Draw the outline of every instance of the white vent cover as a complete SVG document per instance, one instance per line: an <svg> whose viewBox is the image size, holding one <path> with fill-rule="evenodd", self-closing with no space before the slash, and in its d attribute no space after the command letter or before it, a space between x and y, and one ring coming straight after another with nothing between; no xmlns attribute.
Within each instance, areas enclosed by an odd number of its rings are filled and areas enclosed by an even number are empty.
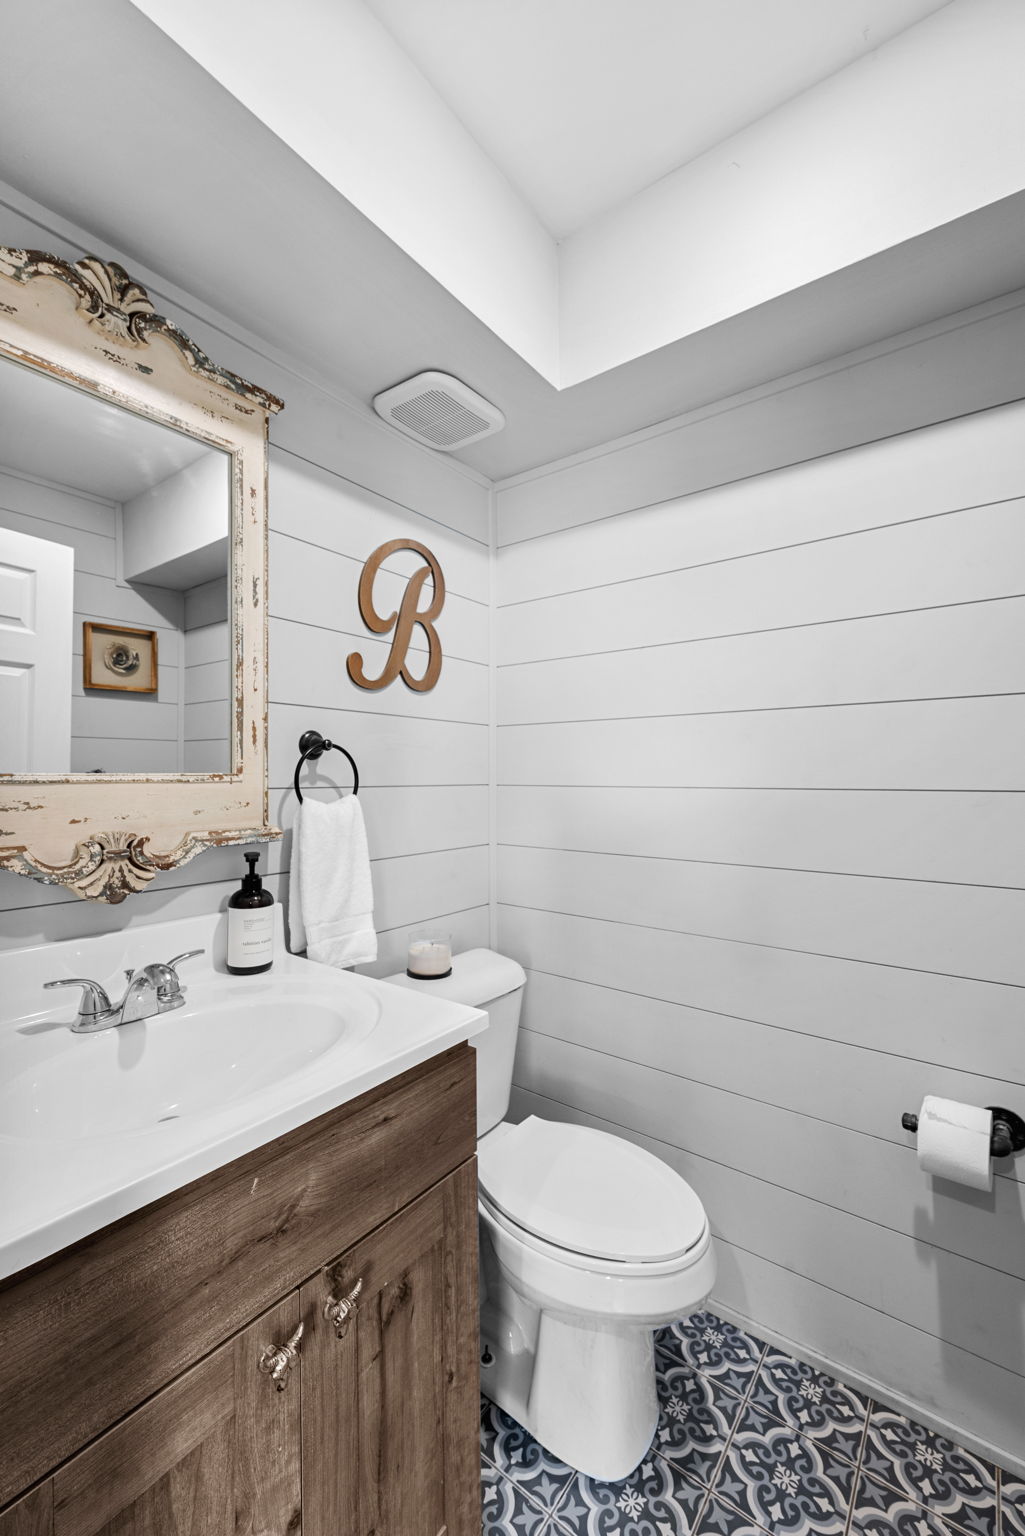
<svg viewBox="0 0 1025 1536"><path fill-rule="evenodd" d="M380 416L408 436L432 448L451 451L496 433L506 424L503 413L458 379L442 372L428 370L375 396L372 404Z"/></svg>

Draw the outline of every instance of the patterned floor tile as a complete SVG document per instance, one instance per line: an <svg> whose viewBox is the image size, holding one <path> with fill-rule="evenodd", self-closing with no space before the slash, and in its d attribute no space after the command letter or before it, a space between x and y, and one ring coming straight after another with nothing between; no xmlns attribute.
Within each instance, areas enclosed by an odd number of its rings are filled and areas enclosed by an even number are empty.
<svg viewBox="0 0 1025 1536"><path fill-rule="evenodd" d="M656 1335L656 1350L715 1379L724 1387L742 1396L746 1393L758 1368L764 1347L761 1342L734 1325L721 1320L711 1313L700 1312L672 1325Z"/></svg>
<svg viewBox="0 0 1025 1536"><path fill-rule="evenodd" d="M1002 1472L1000 1482L1000 1495L1002 1518L1002 1536L1025 1536L1025 1483L1008 1473Z"/></svg>
<svg viewBox="0 0 1025 1536"><path fill-rule="evenodd" d="M537 1505L545 1512L552 1511L576 1473L542 1447L523 1427L487 1399L481 1422L481 1455L522 1490Z"/></svg>
<svg viewBox="0 0 1025 1536"><path fill-rule="evenodd" d="M548 1519L547 1514L531 1502L522 1489L485 1462L482 1466L482 1531L485 1536L539 1536Z"/></svg>
<svg viewBox="0 0 1025 1536"><path fill-rule="evenodd" d="M651 1454L628 1479L613 1483L600 1482L578 1475L555 1510L551 1536L689 1536L707 1496L707 1491L657 1455Z"/></svg>
<svg viewBox="0 0 1025 1536"><path fill-rule="evenodd" d="M736 1508L775 1536L841 1536L845 1528L847 1511L854 1479L854 1467L828 1449L795 1433L790 1427L777 1422L759 1409L748 1407L742 1413L712 1491L716 1498Z"/></svg>
<svg viewBox="0 0 1025 1536"><path fill-rule="evenodd" d="M659 1422L652 1448L699 1483L710 1484L718 1467L732 1428L741 1410L741 1400L718 1385L715 1381L660 1355L656 1361L656 1378L660 1404Z"/></svg>
<svg viewBox="0 0 1025 1536"><path fill-rule="evenodd" d="M750 1403L836 1454L856 1462L868 1413L868 1400L855 1390L771 1347L766 1352L750 1397Z"/></svg>
<svg viewBox="0 0 1025 1536"><path fill-rule="evenodd" d="M852 1505L851 1536L955 1536L954 1529L913 1501L869 1477L861 1475Z"/></svg>
<svg viewBox="0 0 1025 1536"><path fill-rule="evenodd" d="M762 1528L730 1506L710 1496L700 1516L699 1524L695 1527L694 1536L767 1536Z"/></svg>
<svg viewBox="0 0 1025 1536"><path fill-rule="evenodd" d="M863 1471L920 1504L939 1517L974 1536L997 1536L997 1500L994 1468L945 1437L923 1427L890 1410L877 1407L870 1413L863 1457Z"/></svg>

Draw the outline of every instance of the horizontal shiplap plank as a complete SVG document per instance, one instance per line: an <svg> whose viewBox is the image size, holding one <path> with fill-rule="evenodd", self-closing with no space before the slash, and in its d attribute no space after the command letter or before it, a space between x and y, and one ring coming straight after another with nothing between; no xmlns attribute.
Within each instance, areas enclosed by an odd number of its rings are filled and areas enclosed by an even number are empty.
<svg viewBox="0 0 1025 1536"><path fill-rule="evenodd" d="M349 750L357 764L362 785L419 784L484 784L488 782L488 726L413 718L403 714L387 715L277 704L270 709L269 750L269 784L276 789L292 784L298 756L298 738L312 727ZM338 753L332 753L303 767L302 784L323 784L351 788L352 777L348 762Z"/></svg>
<svg viewBox="0 0 1025 1536"><path fill-rule="evenodd" d="M1016 987L837 958L527 909L500 907L500 947L527 967L716 1013L747 1019L1016 1083L1022 1081L1022 990Z"/></svg>
<svg viewBox="0 0 1025 1536"><path fill-rule="evenodd" d="M184 706L184 735L186 740L228 740L232 728L231 705L226 698L200 702L187 702Z"/></svg>
<svg viewBox="0 0 1025 1536"><path fill-rule="evenodd" d="M487 785L361 786L360 796L371 856L377 860L488 843L489 830ZM281 860L275 867L287 866L291 837L298 805L292 786L272 792L270 802L271 822L285 831L284 840L270 847L269 858ZM338 798L338 791L326 788L310 788L303 782L303 796L330 803Z"/></svg>
<svg viewBox="0 0 1025 1536"><path fill-rule="evenodd" d="M973 1439L981 1453L1025 1471L1017 1428L1025 1418L1025 1383L1020 1376L837 1291L800 1274L793 1265L775 1263L719 1238L716 1244L718 1275L709 1306L748 1325L753 1333L793 1341L797 1353L814 1355L832 1375L863 1382L872 1394L891 1402L963 1442ZM621 1135L621 1128L529 1091L515 1087L510 1117L518 1121L528 1114L589 1125ZM628 1132L629 1137L665 1159L673 1149Z"/></svg>
<svg viewBox="0 0 1025 1536"><path fill-rule="evenodd" d="M1019 595L1025 591L1025 500L1021 499L776 550L719 564L582 590L500 609L497 620L498 662L504 664L819 623L899 611Z"/></svg>
<svg viewBox="0 0 1025 1536"><path fill-rule="evenodd" d="M417 924L440 912L459 911L487 905L489 893L487 844L477 847L448 849L438 852L382 860L374 863L375 923L381 929Z"/></svg>
<svg viewBox="0 0 1025 1536"><path fill-rule="evenodd" d="M183 627L184 598L181 592L144 584L121 586L108 578L76 572L74 587L75 610L89 616L100 615L100 621L142 628L171 628L180 631Z"/></svg>
<svg viewBox="0 0 1025 1536"><path fill-rule="evenodd" d="M96 536L114 539L116 526L116 503L79 494L71 489L33 479L0 469L0 508L6 508L32 518L64 525L70 533L76 530ZM69 537L61 542L73 542Z"/></svg>
<svg viewBox="0 0 1025 1536"><path fill-rule="evenodd" d="M773 1262L788 1264L804 1275L1021 1375L1025 1375L1025 1287L1019 1277L937 1247L748 1174L704 1153L694 1156L689 1123L702 1095L685 1084L635 1064L618 1061L612 1073L601 1058L538 1036L527 1036L517 1062L517 1082L547 1098L558 1097L572 1059L574 1106L628 1131L691 1154L670 1159L700 1194L714 1233ZM815 1156L814 1126L798 1117L775 1116L775 1134L801 1142L806 1156ZM731 1130L735 1139L754 1135L734 1100Z"/></svg>
<svg viewBox="0 0 1025 1536"><path fill-rule="evenodd" d="M1018 691L1024 682L1020 657L1025 649L1025 597L757 633L506 666L497 671L498 718L505 724L579 720L989 694Z"/></svg>
<svg viewBox="0 0 1025 1536"><path fill-rule="evenodd" d="M116 576L116 549L113 535L105 536L33 515L7 509L0 499L0 527L72 548L74 552L74 565L76 570L112 579Z"/></svg>
<svg viewBox="0 0 1025 1536"><path fill-rule="evenodd" d="M1013 696L799 709L605 722L500 727L498 735L498 784L610 785L768 788L1025 790L1025 698Z"/></svg>
<svg viewBox="0 0 1025 1536"><path fill-rule="evenodd" d="M1022 794L803 790L647 788L556 786L504 786L498 792L498 835L500 843L595 852L805 869L896 878L1016 886L1022 883L1025 866L1025 798Z"/></svg>
<svg viewBox="0 0 1025 1536"><path fill-rule="evenodd" d="M55 899L51 888L37 887L35 882L0 871L0 950L89 936L218 910L226 905L228 896L238 888L238 879L213 885L203 882L203 853L182 869L157 876L151 885L119 906L87 902L63 892ZM42 894L39 902L33 899L37 890Z"/></svg>
<svg viewBox="0 0 1025 1536"><path fill-rule="evenodd" d="M508 904L763 945L945 973L1025 987L1025 890L857 877L798 870L740 866L504 846L498 861L498 898Z"/></svg>
<svg viewBox="0 0 1025 1536"><path fill-rule="evenodd" d="M623 1059L668 1076L662 1091L706 1106L681 1144L799 1192L913 1235L923 1192L932 1195L933 1242L970 1257L980 1257L1025 1279L1025 1244L1022 1240L1025 1194L1014 1159L997 1162L996 1197L928 1181L917 1167L914 1138L901 1127L901 1116L909 1107L917 1111L925 1093L981 1105L999 1101L1007 1083L984 1074L956 1071L887 1052L683 1006L530 970L522 1014L524 1030L603 1056L589 1068L614 1079ZM814 1122L788 1141L784 1135L793 1113ZM567 1052L566 1087L576 1083L576 1057ZM816 1137L817 1157L804 1157L803 1138ZM731 1152L734 1116L748 1117ZM751 1102L730 1107L722 1092ZM536 1042L524 1041L528 1057Z"/></svg>
<svg viewBox="0 0 1025 1536"><path fill-rule="evenodd" d="M347 656L356 651L362 656L365 675L373 679L381 675L390 657L390 642L372 636L313 629L308 624L282 619L270 620L270 664L269 695L271 704L282 703L373 713L395 713L397 693L403 710L413 718L418 717L486 724L489 717L489 673L485 664L444 655L437 685L425 692L408 689L401 679L380 690L368 690L357 686L347 674ZM426 661L425 652L410 656L410 669L415 677L422 674Z"/></svg>
<svg viewBox="0 0 1025 1536"><path fill-rule="evenodd" d="M173 687L170 701L165 695L133 694L127 691L113 693L88 691L72 698L72 735L80 737L129 738L176 741L178 736L179 711Z"/></svg>
<svg viewBox="0 0 1025 1536"><path fill-rule="evenodd" d="M186 665L183 671L184 698L187 705L216 701L224 701L226 706L233 693L233 676L229 661L226 654L223 659Z"/></svg>
<svg viewBox="0 0 1025 1536"><path fill-rule="evenodd" d="M185 633L183 644L184 664L189 667L225 661L230 657L230 625L226 620L190 629Z"/></svg>
<svg viewBox="0 0 1025 1536"><path fill-rule="evenodd" d="M175 773L179 771L177 737L173 740L140 740L87 736L72 736L71 771L77 773L89 773L94 771L130 773Z"/></svg>
<svg viewBox="0 0 1025 1536"><path fill-rule="evenodd" d="M1025 404L1019 402L902 436L893 437L852 449L840 460L830 455L667 501L643 495L643 474L627 484L629 515L609 515L606 495L594 496L596 473L610 486L623 461L618 454L497 492L502 538L524 538L528 526L543 537L502 548L497 566L500 603L514 603L598 583L618 581L706 563L1020 496L1025 485L1020 446L1025 434ZM631 459L671 462L676 449L679 480L686 479L690 467L678 447L688 439L686 427L631 450ZM565 510L578 527L558 528ZM548 499L557 486L561 491L561 506ZM545 512L556 531L543 534ZM525 520L517 529L517 508Z"/></svg>
<svg viewBox="0 0 1025 1536"><path fill-rule="evenodd" d="M225 736L219 738L187 740L183 741L182 754L182 772L227 773L231 768L229 744Z"/></svg>
<svg viewBox="0 0 1025 1536"><path fill-rule="evenodd" d="M319 467L288 456L273 454L269 481L271 526L273 530L355 560L361 565L378 546L397 538L411 538L428 547L440 563L448 591L486 603L489 597L489 558L486 546L400 504ZM404 570L422 562L413 554L404 558L392 556L382 570ZM487 538L486 511L477 530L477 538Z"/></svg>
<svg viewBox="0 0 1025 1536"><path fill-rule="evenodd" d="M665 431L500 489L499 496L499 541L502 545L792 466L844 451L846 455L926 439L918 464L922 477L929 474L929 459L935 457L951 482L967 484L967 495L955 505L1009 493L992 487L1007 479L1007 435L993 432L993 460L987 459L979 436L959 453L943 454L944 437L990 407L989 416L1016 411L1022 394L1021 354L1025 341L1025 307L1017 306L916 342L753 399L722 402ZM916 465L912 470L900 489L914 493ZM900 476L901 468L892 457L886 467L889 476ZM966 368L972 377L966 393Z"/></svg>
<svg viewBox="0 0 1025 1536"><path fill-rule="evenodd" d="M133 694L128 691L109 692L85 688L81 655L80 637L74 652L71 687L72 699L90 702L117 701L125 706L124 714L126 718L131 716L130 700L144 708L155 703L178 706L182 675L172 655L165 655L163 647L159 645L158 690L156 694Z"/></svg>
<svg viewBox="0 0 1025 1536"><path fill-rule="evenodd" d="M298 619L315 628L350 633L361 628L357 591L362 567L359 562L281 534L270 534L269 612L272 617ZM489 610L485 604L449 594L435 625L444 654L472 661L487 661ZM406 580L383 572L375 585L375 606L384 618L398 609L407 586ZM418 625L410 644L410 652L426 652L426 639ZM421 672L419 654L410 656L411 671ZM310 637L311 648L318 644L315 634Z"/></svg>
<svg viewBox="0 0 1025 1536"><path fill-rule="evenodd" d="M274 467L291 457L307 462L412 510L487 547L488 487L462 472L462 468L430 449L421 449L384 425L367 408L366 415L341 406L337 400L304 379L268 364L264 356L246 351L255 372L267 388L275 389L274 376L278 377L288 411L271 419L271 463ZM272 497L271 516L276 517Z"/></svg>
<svg viewBox="0 0 1025 1536"><path fill-rule="evenodd" d="M204 629L216 625L227 625L229 621L230 605L230 593L227 576L219 576L185 590L183 594L183 626L186 631Z"/></svg>

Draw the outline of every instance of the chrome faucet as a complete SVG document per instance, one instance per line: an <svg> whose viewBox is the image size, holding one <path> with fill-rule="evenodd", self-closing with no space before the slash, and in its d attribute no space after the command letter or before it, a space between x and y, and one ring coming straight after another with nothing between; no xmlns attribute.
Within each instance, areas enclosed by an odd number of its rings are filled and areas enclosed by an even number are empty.
<svg viewBox="0 0 1025 1536"><path fill-rule="evenodd" d="M119 1003L113 1005L103 985L85 978L57 979L44 984L45 989L73 986L83 987L83 993L76 1019L70 1026L72 1032L81 1033L95 1032L162 1014L184 1005L186 997L175 968L184 961L205 953L202 948L178 955L167 963L152 963L135 972L127 971L128 988Z"/></svg>

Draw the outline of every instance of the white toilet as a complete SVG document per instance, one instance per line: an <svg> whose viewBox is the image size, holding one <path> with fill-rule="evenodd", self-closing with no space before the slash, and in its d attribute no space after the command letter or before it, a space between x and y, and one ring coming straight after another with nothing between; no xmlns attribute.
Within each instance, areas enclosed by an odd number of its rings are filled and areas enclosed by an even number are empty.
<svg viewBox="0 0 1025 1536"><path fill-rule="evenodd" d="M490 1026L471 1042L477 1050L482 1385L484 1392L565 1463L600 1480L621 1480L638 1465L650 1445L658 1416L653 1347L654 1330L699 1308L711 1291L717 1270L707 1219L698 1196L672 1168L629 1141L594 1129L531 1117L517 1125L506 1121L525 973L517 963L484 948L454 956L452 975L439 981L417 981L400 974L387 980L487 1010Z"/></svg>

